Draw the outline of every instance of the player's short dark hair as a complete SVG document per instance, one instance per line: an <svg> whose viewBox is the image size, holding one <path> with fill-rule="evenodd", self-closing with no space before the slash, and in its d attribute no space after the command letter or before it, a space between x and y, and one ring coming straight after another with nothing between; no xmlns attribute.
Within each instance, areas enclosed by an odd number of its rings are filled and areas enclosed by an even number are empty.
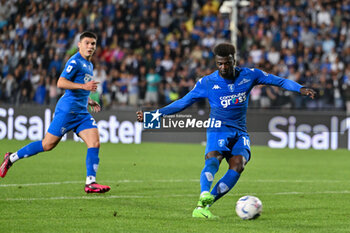
<svg viewBox="0 0 350 233"><path fill-rule="evenodd" d="M95 33L88 31L83 31L85 32L81 33L80 37L80 41L81 41L85 38L87 37L88 38L93 38L97 40L97 35Z"/></svg>
<svg viewBox="0 0 350 233"><path fill-rule="evenodd" d="M214 54L221 57L226 57L230 55L233 55L231 56L235 57L236 50L235 46L229 43L221 43L217 45L216 45L213 50Z"/></svg>

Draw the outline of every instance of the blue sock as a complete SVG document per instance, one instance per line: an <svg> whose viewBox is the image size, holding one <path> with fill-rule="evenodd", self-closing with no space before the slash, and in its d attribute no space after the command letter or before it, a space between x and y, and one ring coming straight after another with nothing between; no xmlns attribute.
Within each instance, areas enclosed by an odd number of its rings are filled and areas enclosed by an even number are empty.
<svg viewBox="0 0 350 233"><path fill-rule="evenodd" d="M212 158L210 158L205 161L205 165L201 173L200 179L201 193L205 191L209 192L215 175L219 168L219 166L220 164L218 159L214 157Z"/></svg>
<svg viewBox="0 0 350 233"><path fill-rule="evenodd" d="M98 168L99 160L98 153L99 155L99 148L88 148L87 153L86 159L87 177L93 176L91 177L95 178L96 177L96 173Z"/></svg>
<svg viewBox="0 0 350 233"><path fill-rule="evenodd" d="M25 146L19 150L17 152L18 158L21 159L25 157L28 157L44 151L42 144L42 141L35 141L37 142L33 142Z"/></svg>
<svg viewBox="0 0 350 233"><path fill-rule="evenodd" d="M240 176L240 174L234 170L230 169L229 169L225 175L218 181L211 192L211 194L215 196L215 202L227 193L234 187L238 180Z"/></svg>

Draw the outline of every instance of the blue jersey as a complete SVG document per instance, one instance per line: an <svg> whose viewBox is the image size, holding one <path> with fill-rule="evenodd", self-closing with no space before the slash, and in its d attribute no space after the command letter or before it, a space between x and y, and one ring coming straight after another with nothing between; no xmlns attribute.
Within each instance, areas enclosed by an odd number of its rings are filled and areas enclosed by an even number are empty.
<svg viewBox="0 0 350 233"><path fill-rule="evenodd" d="M79 52L78 52L70 58L67 62L63 71L60 77L63 77L72 82L77 83L83 84L88 82L92 80L93 76L93 66L91 62L83 58ZM72 113L88 113L87 108L90 91L85 90L81 89L71 90L67 89L64 94L59 100L56 106L56 111L60 111Z"/></svg>
<svg viewBox="0 0 350 233"><path fill-rule="evenodd" d="M189 93L180 99L159 110L162 115L171 115L183 110L195 102L203 98L208 98L211 109L210 117L221 121L223 125L230 126L243 131L247 131L246 124L246 113L247 111L250 92L255 85L259 85L261 84L278 86L290 91L299 92L302 87L301 85L293 81L276 76L254 68L241 68L235 67L235 78L232 80L223 78L219 75L219 71L216 71L211 74L200 79Z"/></svg>

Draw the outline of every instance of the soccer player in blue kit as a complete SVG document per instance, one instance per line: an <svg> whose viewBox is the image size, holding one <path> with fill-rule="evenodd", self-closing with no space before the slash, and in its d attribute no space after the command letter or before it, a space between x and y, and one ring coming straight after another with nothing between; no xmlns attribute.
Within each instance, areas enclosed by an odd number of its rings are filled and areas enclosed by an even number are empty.
<svg viewBox="0 0 350 233"><path fill-rule="evenodd" d="M72 130L85 142L88 148L87 151L86 162L87 174L85 187L84 189L86 193L103 193L109 191L110 187L96 183L96 174L99 162L99 156L98 158L100 143L97 125L92 115L88 112L87 107L90 106L93 112L100 112L100 105L89 98L90 91L96 91L98 82L93 81L93 65L90 61L96 49L96 45L97 37L94 33L86 31L81 34L78 44L79 51L68 60L64 69L57 83L57 87L65 89L65 94L59 100L56 106L54 117L43 140L30 143L14 153L9 152L5 154L4 159L0 167L0 176L4 178L8 170L17 160L31 156L41 152L52 150L60 141L63 135Z"/></svg>
<svg viewBox="0 0 350 233"><path fill-rule="evenodd" d="M222 43L215 46L214 50L216 65L218 70L200 79L192 90L184 97L162 108L152 112L153 118L155 117L174 114L183 110L197 101L203 98L207 98L211 107L210 118L222 121L221 127L216 128L214 127L207 129L207 143L205 153L205 165L200 176L200 180L201 192L197 206L193 211L192 216L202 218L217 218L210 212L209 207L232 189L237 182L251 156L250 147L250 139L247 132L246 121L246 113L248 106L248 101L250 92L255 85L273 85L314 98L316 94L314 90L309 88L304 87L293 81L276 76L254 68L243 68L235 67L235 57L236 49L232 44L226 43ZM210 190L215 176L223 159L227 160L229 167L227 173L217 182L211 191ZM138 110L137 115L138 121L143 122L143 112Z"/></svg>

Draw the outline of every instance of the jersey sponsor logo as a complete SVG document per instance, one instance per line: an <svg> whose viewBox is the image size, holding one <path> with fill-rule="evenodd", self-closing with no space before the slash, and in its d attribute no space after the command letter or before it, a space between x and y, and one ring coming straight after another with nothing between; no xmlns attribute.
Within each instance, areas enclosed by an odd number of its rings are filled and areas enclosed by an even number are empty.
<svg viewBox="0 0 350 233"><path fill-rule="evenodd" d="M217 85L214 85L212 89L216 90L221 89L221 87Z"/></svg>
<svg viewBox="0 0 350 233"><path fill-rule="evenodd" d="M89 75L90 74L85 74L84 81L84 83L86 83L90 81L92 81L93 76Z"/></svg>
<svg viewBox="0 0 350 233"><path fill-rule="evenodd" d="M223 107L223 108L227 108L229 106L233 104L243 103L247 99L246 94L245 92L242 92L237 94L226 96L224 96L220 97L220 102Z"/></svg>
<svg viewBox="0 0 350 233"><path fill-rule="evenodd" d="M230 92L234 92L235 88L234 84L228 84L228 88Z"/></svg>
<svg viewBox="0 0 350 233"><path fill-rule="evenodd" d="M238 85L242 85L251 81L250 79L243 78L243 80L242 81L238 83Z"/></svg>

